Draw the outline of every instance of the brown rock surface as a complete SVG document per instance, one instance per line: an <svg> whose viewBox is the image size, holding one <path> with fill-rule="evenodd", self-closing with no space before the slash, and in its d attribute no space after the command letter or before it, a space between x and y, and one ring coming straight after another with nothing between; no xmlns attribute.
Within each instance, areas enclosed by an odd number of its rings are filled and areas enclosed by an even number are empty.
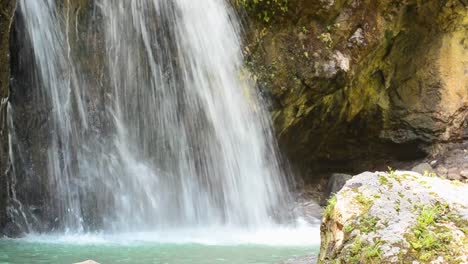
<svg viewBox="0 0 468 264"><path fill-rule="evenodd" d="M406 1L353 1L291 0L287 11L279 11L277 6L257 7L273 14L267 22L258 18L259 9L245 9L250 20L245 52L250 66L262 91L274 100L271 106L275 126L281 146L299 170L308 177L317 177L308 170L343 171L359 171L375 167L391 165L393 161L418 159L438 152L440 145L465 138L468 134L468 49L466 37L468 33L468 11L466 2L450 0Z"/></svg>

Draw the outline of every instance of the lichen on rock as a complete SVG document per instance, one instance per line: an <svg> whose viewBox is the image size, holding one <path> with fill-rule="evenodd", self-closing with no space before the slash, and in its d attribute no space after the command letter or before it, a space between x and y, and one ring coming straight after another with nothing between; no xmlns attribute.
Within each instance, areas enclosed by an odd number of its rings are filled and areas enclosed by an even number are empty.
<svg viewBox="0 0 468 264"><path fill-rule="evenodd" d="M415 261L422 263L466 263L468 254L468 195L468 185L461 183L456 183L435 177L427 177L414 172L396 171L388 172L366 172L352 178L336 196L325 212L321 228L322 240L319 263L411 263Z"/></svg>
<svg viewBox="0 0 468 264"><path fill-rule="evenodd" d="M240 12L247 15L248 26L245 52L247 63L263 93L272 99L271 109L280 145L295 166L305 170L325 167L342 168L341 171L360 171L387 164L389 159L418 159L439 150L438 145L463 139L468 130L466 119L468 115L467 42L468 9L465 2L452 0L404 1L361 1L321 1L289 0L286 12L269 23L259 22L251 12Z"/></svg>

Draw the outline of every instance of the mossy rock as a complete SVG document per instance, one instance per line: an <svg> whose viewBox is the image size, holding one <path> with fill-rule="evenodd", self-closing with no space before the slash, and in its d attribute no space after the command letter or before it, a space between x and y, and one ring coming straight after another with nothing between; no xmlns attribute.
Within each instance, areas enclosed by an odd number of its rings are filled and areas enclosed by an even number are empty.
<svg viewBox="0 0 468 264"><path fill-rule="evenodd" d="M360 171L376 165L384 164L390 159L417 159L434 153L438 144L461 139L467 128L468 102L467 47L468 9L463 2L451 0L407 1L362 1L291 0L285 13L278 17L278 22L263 23L252 17L249 12L240 12L247 15L248 28L245 45L246 64L252 72L262 92L272 99L271 109L280 145L298 169L322 168L331 167L347 171Z"/></svg>
<svg viewBox="0 0 468 264"><path fill-rule="evenodd" d="M346 183L345 187L331 200L330 205L326 208L321 228L322 239L319 263L411 263L415 261L422 263L466 263L468 254L468 231L466 227L468 223L468 198L465 194L468 190L468 184L457 184L435 177L427 177L413 172L391 171L387 172L363 173L354 177Z"/></svg>

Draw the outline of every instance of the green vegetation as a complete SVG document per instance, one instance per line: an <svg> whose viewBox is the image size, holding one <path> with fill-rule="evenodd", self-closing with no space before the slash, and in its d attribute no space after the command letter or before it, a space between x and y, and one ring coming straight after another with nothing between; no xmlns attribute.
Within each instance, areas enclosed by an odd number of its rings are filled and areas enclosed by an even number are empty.
<svg viewBox="0 0 468 264"><path fill-rule="evenodd" d="M395 203L394 208L397 212L400 212L401 208L400 209L401 200L398 199Z"/></svg>
<svg viewBox="0 0 468 264"><path fill-rule="evenodd" d="M390 188L394 187L393 186L393 185L386 176L382 175L380 175L378 179L380 184L383 185L388 186Z"/></svg>
<svg viewBox="0 0 468 264"><path fill-rule="evenodd" d="M362 207L363 205L364 212L366 212L372 207L373 203L374 203L372 199L368 198L364 195L361 193L356 196L355 195L355 199Z"/></svg>
<svg viewBox="0 0 468 264"><path fill-rule="evenodd" d="M425 171L424 172L423 176L429 177L433 177L431 178L436 177L437 177L437 174L433 172Z"/></svg>
<svg viewBox="0 0 468 264"><path fill-rule="evenodd" d="M411 246L411 249L414 256L421 261L427 262L437 258L440 256L444 257L444 260L450 263L455 263L453 257L453 250L450 245L450 244L453 239L451 230L443 224L450 222L454 222L450 213L448 205L434 204L436 205L422 207L419 215L416 220L416 224L411 233L406 236L407 239Z"/></svg>
<svg viewBox="0 0 468 264"><path fill-rule="evenodd" d="M395 170L394 170L390 167L388 167L388 172L387 170L388 177L393 179L397 181L399 183L401 183L402 178L405 178L403 177L402 177L396 174ZM380 183L380 178L379 181Z"/></svg>
<svg viewBox="0 0 468 264"><path fill-rule="evenodd" d="M236 0L236 4L240 7L244 8L248 12L253 14L259 19L265 23L270 23L273 18L284 15L288 10L288 0Z"/></svg>
<svg viewBox="0 0 468 264"><path fill-rule="evenodd" d="M353 244L348 248L345 256L344 263L368 263L370 264L379 263L382 256L380 249L381 243L379 240L374 241L371 243L364 241L360 238L356 238Z"/></svg>
<svg viewBox="0 0 468 264"><path fill-rule="evenodd" d="M326 208L324 210L323 214L323 218L326 219L332 218L332 217L337 200L336 195L334 195L328 200Z"/></svg>
<svg viewBox="0 0 468 264"><path fill-rule="evenodd" d="M318 39L325 44L327 48L331 49L333 45L333 41L330 33L326 32L327 33L323 33L318 36L317 35L317 40Z"/></svg>
<svg viewBox="0 0 468 264"><path fill-rule="evenodd" d="M365 215L365 216L360 219L358 227L360 231L364 234L366 234L377 231L376 226L379 220L380 220L378 217Z"/></svg>
<svg viewBox="0 0 468 264"><path fill-rule="evenodd" d="M457 180L453 180L455 181L451 181L450 183L455 186L461 186L465 185L461 182Z"/></svg>
<svg viewBox="0 0 468 264"><path fill-rule="evenodd" d="M345 225L344 229L343 230L346 237L347 235L351 234L352 231L355 230L355 226L351 223L352 224Z"/></svg>

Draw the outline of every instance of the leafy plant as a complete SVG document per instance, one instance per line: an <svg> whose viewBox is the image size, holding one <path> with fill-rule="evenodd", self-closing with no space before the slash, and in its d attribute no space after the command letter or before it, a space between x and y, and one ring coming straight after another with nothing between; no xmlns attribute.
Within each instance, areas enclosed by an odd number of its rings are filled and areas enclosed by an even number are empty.
<svg viewBox="0 0 468 264"><path fill-rule="evenodd" d="M440 226L439 223L447 221L447 216L446 215L449 209L446 205L435 204L437 205L422 207L419 215L416 220L416 224L411 233L408 240L413 250L418 251L418 258L422 261L428 261L435 257L443 255L447 256L450 250L448 247L452 238L450 231L444 227Z"/></svg>
<svg viewBox="0 0 468 264"><path fill-rule="evenodd" d="M383 185L385 185L389 187L390 188L394 187L393 186L393 185L386 176L382 175L380 175L378 179L380 184Z"/></svg>
<svg viewBox="0 0 468 264"><path fill-rule="evenodd" d="M348 252L346 256L345 263L369 263L373 264L376 263L380 263L380 259L382 258L382 254L380 250L381 241L377 240L370 243L364 241L360 238L356 238L354 242L350 247Z"/></svg>
<svg viewBox="0 0 468 264"><path fill-rule="evenodd" d="M354 197L357 202L362 206L365 212L367 212L374 203L372 199L368 198L364 195L361 193Z"/></svg>
<svg viewBox="0 0 468 264"><path fill-rule="evenodd" d="M324 220L325 219L331 218L334 211L335 206L337 202L337 200L336 195L333 195L328 201L327 205L323 213Z"/></svg>
<svg viewBox="0 0 468 264"><path fill-rule="evenodd" d="M359 229L360 229L362 233L367 234L372 232L376 232L377 230L376 226L378 222L380 219L377 217L365 215L365 216L360 219L359 225Z"/></svg>

